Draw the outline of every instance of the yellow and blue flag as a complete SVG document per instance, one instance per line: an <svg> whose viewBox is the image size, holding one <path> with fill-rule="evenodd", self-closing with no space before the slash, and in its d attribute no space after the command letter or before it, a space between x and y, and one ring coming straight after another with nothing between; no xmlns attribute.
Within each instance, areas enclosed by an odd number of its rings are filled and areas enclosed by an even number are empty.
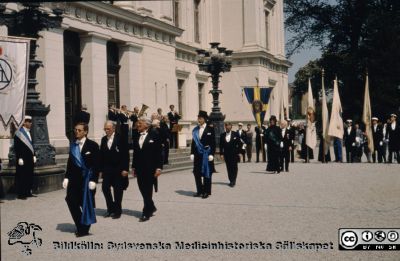
<svg viewBox="0 0 400 261"><path fill-rule="evenodd" d="M269 87L257 87L259 86L253 87L249 86L243 88L243 92L245 93L247 100L251 106L253 115L254 115L257 124L260 128L264 120L264 119L266 112L268 108L269 99L273 88Z"/></svg>

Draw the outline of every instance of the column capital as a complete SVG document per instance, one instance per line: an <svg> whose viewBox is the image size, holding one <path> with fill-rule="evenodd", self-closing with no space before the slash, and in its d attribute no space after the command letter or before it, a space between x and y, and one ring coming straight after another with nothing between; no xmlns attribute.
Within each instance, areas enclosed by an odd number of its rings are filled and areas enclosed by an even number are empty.
<svg viewBox="0 0 400 261"><path fill-rule="evenodd" d="M139 43L131 42L125 42L120 45L120 47L126 50L132 50L130 49L141 52L143 48L143 45Z"/></svg>

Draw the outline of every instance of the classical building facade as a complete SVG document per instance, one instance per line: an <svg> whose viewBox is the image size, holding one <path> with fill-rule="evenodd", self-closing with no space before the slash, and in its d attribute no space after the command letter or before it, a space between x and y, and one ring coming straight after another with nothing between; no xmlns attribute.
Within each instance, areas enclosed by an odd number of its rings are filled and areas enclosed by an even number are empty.
<svg viewBox="0 0 400 261"><path fill-rule="evenodd" d="M51 110L47 118L51 144L57 147L67 147L72 128L72 117L82 104L86 104L91 115L89 136L99 141L103 134L103 124L106 119L108 104L127 105L130 110L135 106L145 104L150 107L147 111L154 112L161 107L166 114L170 104L175 104L182 116L181 122L184 126L182 139L190 139L190 132L195 123L199 108L211 112L211 95L207 94L211 87L211 83L206 73L199 71L196 61L196 49L209 49L209 42L220 42L222 46L234 51L231 71L222 75L220 86L223 93L220 97L222 110L227 120L249 122L254 120L245 97L242 93L242 86L254 86L258 77L260 86L274 87L267 116L279 113L280 108L288 106L288 83L287 72L290 62L286 60L284 47L283 0L172 0L170 1L134 1L68 2L64 5L65 11L62 28L41 32L37 53L44 66L38 70L37 77L39 82L37 89L44 104L50 105ZM18 8L17 4L9 3L6 8L13 10ZM42 7L51 9L55 3L45 3ZM7 30L3 27L2 34L7 34ZM3 138L7 136L3 130Z"/></svg>

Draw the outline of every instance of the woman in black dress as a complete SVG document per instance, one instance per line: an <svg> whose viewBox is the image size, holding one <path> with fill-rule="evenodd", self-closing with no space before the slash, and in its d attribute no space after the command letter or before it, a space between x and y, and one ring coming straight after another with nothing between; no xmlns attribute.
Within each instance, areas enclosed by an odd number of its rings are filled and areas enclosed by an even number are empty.
<svg viewBox="0 0 400 261"><path fill-rule="evenodd" d="M277 121L276 116L272 115L269 120L270 124L268 128L266 129L265 134L265 141L267 145L267 153L268 161L266 170L270 172L277 173L275 172L280 173L280 166L279 162L281 150L281 146L282 138L281 129L276 125Z"/></svg>

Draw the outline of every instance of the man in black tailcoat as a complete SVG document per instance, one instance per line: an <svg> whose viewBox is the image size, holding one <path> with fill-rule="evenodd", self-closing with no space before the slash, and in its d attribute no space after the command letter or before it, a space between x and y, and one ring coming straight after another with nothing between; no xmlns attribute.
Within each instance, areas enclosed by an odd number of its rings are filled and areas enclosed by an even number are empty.
<svg viewBox="0 0 400 261"><path fill-rule="evenodd" d="M115 123L111 121L107 121L104 126L104 130L106 134L101 140L100 151L100 157L99 176L103 177L102 190L106 201L107 211L104 217L111 217L114 219L120 218L122 212L122 208L121 204L123 196L123 191L128 187L129 157L128 144L123 143L119 135L115 133ZM114 200L111 192L111 186L113 188Z"/></svg>
<svg viewBox="0 0 400 261"><path fill-rule="evenodd" d="M293 145L291 137L290 131L287 127L288 125L287 121L283 120L280 123L281 132L282 140L280 143L281 152L280 159L280 171L284 171L287 172L289 171L290 153L293 149Z"/></svg>
<svg viewBox="0 0 400 261"><path fill-rule="evenodd" d="M376 117L372 117L372 127L371 125L373 140L374 146L374 150L372 153L372 157L374 164L376 161L376 157L378 157L378 162L381 163L382 163L383 157L383 138L384 140L382 126L378 125L378 118Z"/></svg>
<svg viewBox="0 0 400 261"><path fill-rule="evenodd" d="M175 111L174 106L175 105L170 105L170 111L167 115L170 123L171 136L170 143L171 148L177 148L177 144L178 134L177 132L172 132L173 127L178 124L178 123L181 118L181 117L177 111Z"/></svg>
<svg viewBox="0 0 400 261"><path fill-rule="evenodd" d="M265 141L267 145L267 149L268 161L266 171L272 173L280 173L280 157L282 144L281 146L282 137L281 130L277 125L276 126L277 122L276 116L272 115L270 118L270 123L268 128L266 129L265 134Z"/></svg>
<svg viewBox="0 0 400 261"><path fill-rule="evenodd" d="M77 123L74 128L74 132L76 140L70 145L70 151L64 180L62 185L64 189L67 189L67 194L65 199L77 229L75 233L76 237L80 237L88 235L91 224L96 223L95 216L90 216L92 219L88 222L81 217L87 211L94 215L94 208L95 204L94 197L96 186L98 180L99 152L99 147L97 143L87 138L88 131L88 125L85 123ZM76 158L79 158L83 161L77 162ZM84 209L84 205L89 206L88 209Z"/></svg>
<svg viewBox="0 0 400 261"><path fill-rule="evenodd" d="M354 144L356 139L356 132L354 128L352 126L352 120L348 119L349 120L346 120L347 127L344 130L344 134L343 138L346 151L346 162L348 163L353 162L354 155L353 155L355 152L354 148Z"/></svg>
<svg viewBox="0 0 400 261"><path fill-rule="evenodd" d="M389 151L388 163L392 163L393 154L396 154L397 162L400 163L400 127L397 122L397 115L395 114L391 114L390 122L387 126L386 131L386 139L388 139Z"/></svg>
<svg viewBox="0 0 400 261"><path fill-rule="evenodd" d="M238 164L240 149L243 145L237 132L232 132L232 123L225 123L225 128L226 132L222 133L220 137L220 152L221 158L225 161L228 174L229 182L230 180L229 187L235 187L238 171Z"/></svg>
<svg viewBox="0 0 400 261"><path fill-rule="evenodd" d="M207 125L207 121L208 117L207 112L203 111L199 111L198 118L198 125L193 129L192 136L191 153L190 157L192 161L194 161L193 173L195 178L196 188L197 191L194 195L194 197L202 197L203 199L208 198L211 194L211 188L212 176L213 168L212 163L214 159L215 149L216 144L215 137L215 132L214 128Z"/></svg>
<svg viewBox="0 0 400 261"><path fill-rule="evenodd" d="M295 137L295 129L291 124L291 119L288 118L287 121L287 129L289 133L289 136L291 144L290 157L290 162L294 163L294 153L295 147L294 143Z"/></svg>
<svg viewBox="0 0 400 261"><path fill-rule="evenodd" d="M74 117L73 123L74 125L81 122L88 124L89 124L90 120L90 113L87 112L87 107L84 103L81 107L81 111L77 112Z"/></svg>
<svg viewBox="0 0 400 261"><path fill-rule="evenodd" d="M24 120L23 126L15 133L14 140L14 148L16 160L15 189L16 187L17 198L25 200L28 197L33 197L31 190L33 185L34 175L34 164L36 161L35 151L33 145L31 136L30 131L32 124L32 117L27 115Z"/></svg>
<svg viewBox="0 0 400 261"><path fill-rule="evenodd" d="M139 118L137 124L137 129L140 136L133 141L133 152L132 169L134 174L137 178L139 189L143 198L144 204L142 215L139 221L144 222L150 219L154 212L157 210L152 199L153 193L153 187L157 182L157 177L161 175L162 165L161 143L159 135L156 131L149 129L151 125L151 121L144 118Z"/></svg>
<svg viewBox="0 0 400 261"><path fill-rule="evenodd" d="M246 144L247 139L246 131L244 130L243 129L243 123L238 123L238 129L237 131L238 135L241 140L243 144ZM240 153L242 156L244 164L246 161L245 156L246 158L246 149L245 151L246 145L242 148L241 147ZM240 163L240 159L239 157L239 161Z"/></svg>
<svg viewBox="0 0 400 261"><path fill-rule="evenodd" d="M258 164L260 154L261 152L262 162L266 162L266 158L265 149L264 145L265 141L263 136L266 129L265 126L261 125L261 131L259 126L257 126L255 127L256 139L256 161Z"/></svg>

